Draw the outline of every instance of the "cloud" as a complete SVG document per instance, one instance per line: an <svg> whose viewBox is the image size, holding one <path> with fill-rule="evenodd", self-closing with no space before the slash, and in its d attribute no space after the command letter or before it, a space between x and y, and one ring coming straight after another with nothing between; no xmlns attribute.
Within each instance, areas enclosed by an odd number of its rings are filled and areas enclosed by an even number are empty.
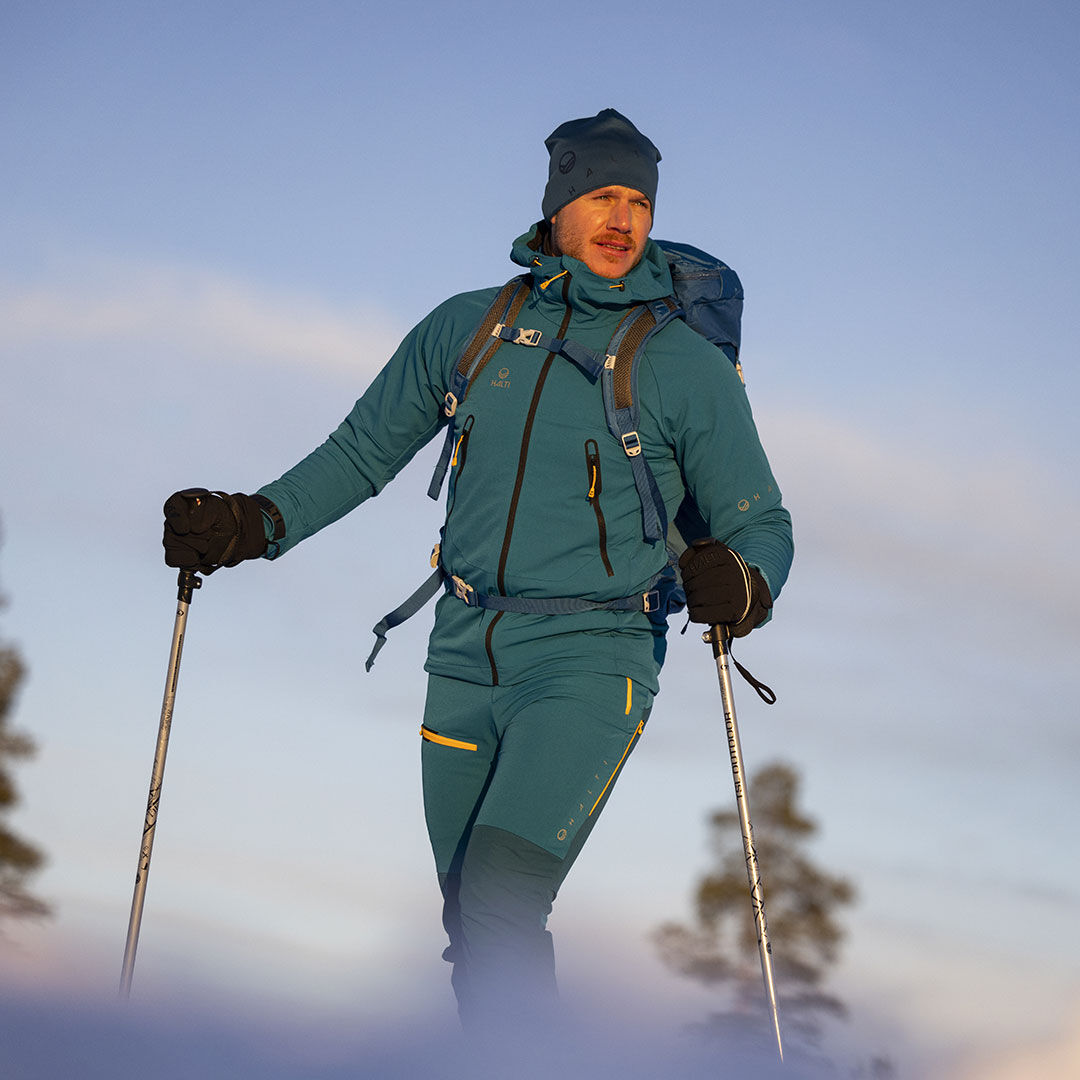
<svg viewBox="0 0 1080 1080"><path fill-rule="evenodd" d="M769 416L765 441L795 521L797 555L902 593L905 602L926 611L967 610L1009 621L1022 618L1025 629L1051 631L1076 639L1078 628L1075 613L1080 607L1080 572L1068 546L1080 528L1080 503L1035 449L1012 443L999 447L983 431L990 423L984 415L965 421L961 411L947 439L963 441L964 451L925 435L905 440L895 432L864 429L856 421L811 411L789 410Z"/></svg>
<svg viewBox="0 0 1080 1080"><path fill-rule="evenodd" d="M403 332L388 315L372 307L338 308L317 297L268 287L207 268L89 256L67 257L60 266L51 266L35 281L6 282L0 285L0 348L53 343L57 344L154 341L250 359L309 365L353 372L364 366L373 374L395 348Z"/></svg>

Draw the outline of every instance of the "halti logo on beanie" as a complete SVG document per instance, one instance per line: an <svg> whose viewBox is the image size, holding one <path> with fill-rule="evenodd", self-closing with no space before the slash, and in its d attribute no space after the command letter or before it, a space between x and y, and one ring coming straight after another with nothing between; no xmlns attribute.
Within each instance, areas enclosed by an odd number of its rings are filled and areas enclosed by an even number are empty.
<svg viewBox="0 0 1080 1080"><path fill-rule="evenodd" d="M560 159L558 166L559 172L564 175L572 171L576 163L576 154L572 151L567 151Z"/></svg>

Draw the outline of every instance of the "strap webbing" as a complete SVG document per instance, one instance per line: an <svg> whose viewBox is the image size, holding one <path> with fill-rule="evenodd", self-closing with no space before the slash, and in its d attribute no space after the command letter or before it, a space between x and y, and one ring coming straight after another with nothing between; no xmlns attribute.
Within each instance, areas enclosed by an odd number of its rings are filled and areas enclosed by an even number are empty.
<svg viewBox="0 0 1080 1080"><path fill-rule="evenodd" d="M604 365L605 355L599 354L574 340L559 338L541 331L506 325L497 327L492 333L502 340L510 343L539 348L545 351L561 355L572 362L594 381L600 375Z"/></svg>
<svg viewBox="0 0 1080 1080"><path fill-rule="evenodd" d="M517 316L529 292L531 275L522 275L507 282L490 306L470 342L463 351L457 365L458 373L470 379L475 376L498 348L498 344L493 344L489 354L483 356L474 369L474 362L490 339L496 324L512 322Z"/></svg>
<svg viewBox="0 0 1080 1080"><path fill-rule="evenodd" d="M386 642L386 636L389 630L409 619L428 603L438 592L443 585L444 571L439 567L400 605L386 616L372 629L377 641L365 663L365 671L370 671L377 655Z"/></svg>
<svg viewBox="0 0 1080 1080"><path fill-rule="evenodd" d="M377 641L365 663L365 670L370 671L378 654L386 642L387 633L417 613L443 588L455 595L469 606L491 610L525 614L557 615L595 611L666 612L669 598L678 587L668 565L652 578L642 592L608 601L593 601L578 597L553 597L537 598L480 594L460 578L448 575L440 563L433 572L402 604L386 615L373 629Z"/></svg>
<svg viewBox="0 0 1080 1080"><path fill-rule="evenodd" d="M578 597L537 598L477 593L470 588L465 592L448 584L452 591L469 606L491 610L527 614L557 615L598 611L628 611L651 612L660 610L664 600L664 590L656 587L660 580L659 574L650 584L649 588L641 593L608 601L592 601Z"/></svg>
<svg viewBox="0 0 1080 1080"><path fill-rule="evenodd" d="M461 355L455 368L444 411L448 419L454 415L458 406L465 400L470 384L499 349L503 340L492 335L496 325L514 322L529 295L531 276L523 275L507 282L489 307L481 323ZM452 421L448 424L443 447L427 492L429 498L437 501L453 453L455 428Z"/></svg>
<svg viewBox="0 0 1080 1080"><path fill-rule="evenodd" d="M671 299L666 298L631 309L621 321L608 346L609 355L601 377L604 404L609 430L621 442L627 455L641 504L643 537L649 543L666 542L667 524L665 507L653 474L642 451L637 429L639 410L637 402L637 371L641 353L650 338L680 312Z"/></svg>

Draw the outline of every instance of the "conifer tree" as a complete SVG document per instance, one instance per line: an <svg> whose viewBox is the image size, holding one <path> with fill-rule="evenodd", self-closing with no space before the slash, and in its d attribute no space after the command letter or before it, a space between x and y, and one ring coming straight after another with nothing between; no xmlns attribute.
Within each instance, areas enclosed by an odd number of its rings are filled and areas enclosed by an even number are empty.
<svg viewBox="0 0 1080 1080"><path fill-rule="evenodd" d="M843 933L837 917L837 910L855 900L851 883L817 868L804 849L817 826L797 808L798 774L785 764L768 764L748 780L755 844L762 876L780 1014L786 1041L792 1036L810 1048L818 1044L823 1016L844 1016L844 1004L823 988L824 976L835 961ZM709 840L715 856L714 868L696 886L694 920L688 925L668 923L654 935L665 963L678 972L718 990L723 996L723 1006L694 1028L701 1032L768 1045L772 1038L749 891L741 830L736 810L718 810L709 818Z"/></svg>
<svg viewBox="0 0 1080 1080"><path fill-rule="evenodd" d="M10 723L19 686L25 676L25 666L14 646L0 642L0 925L8 918L39 916L49 913L46 905L26 891L25 879L45 861L40 851L14 834L3 820L18 801L17 790L10 774L10 766L14 760L32 755L35 751L34 743L27 735L11 730Z"/></svg>

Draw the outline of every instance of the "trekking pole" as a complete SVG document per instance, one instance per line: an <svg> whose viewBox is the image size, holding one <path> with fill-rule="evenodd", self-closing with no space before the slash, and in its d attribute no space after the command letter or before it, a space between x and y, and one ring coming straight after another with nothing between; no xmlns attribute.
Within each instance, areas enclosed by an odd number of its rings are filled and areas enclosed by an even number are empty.
<svg viewBox="0 0 1080 1080"><path fill-rule="evenodd" d="M202 581L192 570L180 570L178 576L178 601L151 780L126 942L120 985L121 994L127 998L130 992L155 832L181 657L188 610L194 590L201 587Z"/></svg>
<svg viewBox="0 0 1080 1080"><path fill-rule="evenodd" d="M754 915L762 973L781 1062L783 1062L783 1051L771 957L771 947L764 904L764 892L758 865L749 810L748 794L743 767L741 748L737 725L731 676L730 631L727 626L715 625L703 634L703 640L711 644L717 666L738 811L740 818L751 900Z"/></svg>

